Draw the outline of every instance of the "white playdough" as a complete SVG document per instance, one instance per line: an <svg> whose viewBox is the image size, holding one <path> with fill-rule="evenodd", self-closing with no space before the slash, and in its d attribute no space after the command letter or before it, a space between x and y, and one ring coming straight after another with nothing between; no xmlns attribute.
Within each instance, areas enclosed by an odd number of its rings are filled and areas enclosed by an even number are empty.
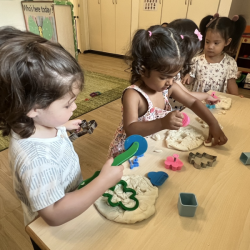
<svg viewBox="0 0 250 250"><path fill-rule="evenodd" d="M185 127L182 127L178 130L170 130L169 129L168 134L166 139L167 147L170 148L182 151L189 151L194 149L202 145L205 139L202 134L193 128L189 126Z"/></svg>
<svg viewBox="0 0 250 250"><path fill-rule="evenodd" d="M216 109L222 109L226 110L230 108L232 104L232 100L233 99L222 96L217 96L220 98L220 102L219 102L216 104L215 105Z"/></svg>
<svg viewBox="0 0 250 250"><path fill-rule="evenodd" d="M155 213L155 203L158 196L158 188L152 185L149 179L143 176L137 175L131 175L127 176L123 176L122 179L128 183L127 188L133 188L136 192L136 197L139 202L139 206L136 210L132 211L126 211L118 206L112 208L107 201L108 198L102 196L96 200L94 204L99 212L105 217L110 220L116 222L130 224L138 222L148 218ZM124 193L121 187L121 185L117 185L114 192L110 190L105 191L113 195L112 202L115 203L121 200L126 207L134 207L135 201L128 198L133 193Z"/></svg>

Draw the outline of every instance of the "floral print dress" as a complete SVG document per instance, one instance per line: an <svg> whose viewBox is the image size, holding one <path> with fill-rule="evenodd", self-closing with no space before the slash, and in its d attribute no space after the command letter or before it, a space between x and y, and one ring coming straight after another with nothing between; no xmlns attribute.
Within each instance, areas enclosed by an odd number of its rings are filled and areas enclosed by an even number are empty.
<svg viewBox="0 0 250 250"><path fill-rule="evenodd" d="M200 92L206 92L210 90L221 92L227 92L227 81L232 78L237 79L237 73L238 69L235 61L232 57L225 53L223 59L218 63L208 63L205 57L205 54L203 54L194 58L192 68L190 75L195 78L194 83L192 83L191 91Z"/></svg>
<svg viewBox="0 0 250 250"><path fill-rule="evenodd" d="M169 104L168 97L168 90L166 90L162 92L165 102L165 108L164 110L156 107L153 107L153 104L146 93L142 91L139 87L135 85L130 86L124 90L123 94L128 89L134 89L134 90L139 92L142 96L144 96L148 103L148 109L146 113L142 116L138 118L138 121L142 122L146 121L150 121L165 117L168 113L172 111L171 105ZM108 157L115 157L123 152L124 152L124 143L126 139L126 133L123 127L123 119L116 131L113 139L109 147L109 150ZM123 112L123 107L122 109L122 114Z"/></svg>

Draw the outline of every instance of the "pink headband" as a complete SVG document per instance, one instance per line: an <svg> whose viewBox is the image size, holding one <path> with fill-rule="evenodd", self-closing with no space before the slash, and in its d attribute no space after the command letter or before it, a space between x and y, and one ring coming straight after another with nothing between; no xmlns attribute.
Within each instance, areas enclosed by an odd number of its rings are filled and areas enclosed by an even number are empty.
<svg viewBox="0 0 250 250"><path fill-rule="evenodd" d="M149 35L150 38L152 34L152 32L150 31L148 31Z"/></svg>

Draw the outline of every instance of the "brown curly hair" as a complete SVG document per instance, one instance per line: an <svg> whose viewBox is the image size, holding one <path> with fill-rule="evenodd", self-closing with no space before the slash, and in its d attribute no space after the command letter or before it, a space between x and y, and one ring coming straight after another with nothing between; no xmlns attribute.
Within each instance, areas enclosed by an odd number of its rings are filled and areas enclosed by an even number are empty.
<svg viewBox="0 0 250 250"><path fill-rule="evenodd" d="M21 138L29 138L35 131L34 120L26 115L34 107L45 109L53 102L68 93L72 93L72 86L77 83L80 90L82 90L84 79L83 72L77 62L60 44L51 42L41 37L29 32L24 32L11 27L2 27L0 30L0 126L3 136L9 135L12 129L19 134Z"/></svg>

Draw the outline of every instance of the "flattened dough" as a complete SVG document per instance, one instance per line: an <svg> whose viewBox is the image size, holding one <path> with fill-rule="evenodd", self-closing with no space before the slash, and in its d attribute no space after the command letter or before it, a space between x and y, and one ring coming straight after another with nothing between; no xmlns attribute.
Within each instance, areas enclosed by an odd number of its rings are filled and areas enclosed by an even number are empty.
<svg viewBox="0 0 250 250"><path fill-rule="evenodd" d="M222 96L217 96L220 98L220 102L219 102L216 104L215 105L216 109L222 109L226 110L230 108L232 104L232 100L233 99Z"/></svg>
<svg viewBox="0 0 250 250"><path fill-rule="evenodd" d="M205 139L202 134L193 128L189 126L185 127L182 127L178 130L169 130L168 133L166 140L167 146L169 148L178 150L183 151L190 151L202 145Z"/></svg>
<svg viewBox="0 0 250 250"><path fill-rule="evenodd" d="M155 203L158 196L158 188L153 186L148 178L138 175L131 175L127 176L124 176L121 178L127 182L127 187L135 189L137 195L135 196L139 201L139 206L136 210L132 211L126 211L120 208L119 206L115 207L111 207L107 202L107 198L102 196L96 200L95 204L96 208L103 216L112 221L129 224L135 223L141 221L150 217L155 213ZM128 198L132 193L124 193L121 187L121 185L117 185L115 191L108 190L107 192L114 195L111 202L123 201L123 204L128 207L133 207L136 202Z"/></svg>

